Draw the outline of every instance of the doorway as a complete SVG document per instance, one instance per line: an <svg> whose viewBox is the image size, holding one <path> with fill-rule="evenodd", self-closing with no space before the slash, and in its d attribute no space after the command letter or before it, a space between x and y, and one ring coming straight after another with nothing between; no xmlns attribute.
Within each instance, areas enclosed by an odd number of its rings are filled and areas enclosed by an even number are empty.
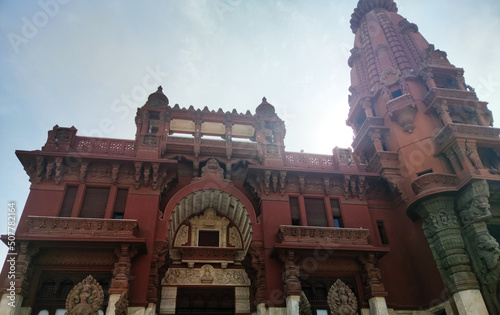
<svg viewBox="0 0 500 315"><path fill-rule="evenodd" d="M175 314L184 315L218 315L235 314L235 304L234 306L235 294L234 287L177 287L176 311Z"/></svg>

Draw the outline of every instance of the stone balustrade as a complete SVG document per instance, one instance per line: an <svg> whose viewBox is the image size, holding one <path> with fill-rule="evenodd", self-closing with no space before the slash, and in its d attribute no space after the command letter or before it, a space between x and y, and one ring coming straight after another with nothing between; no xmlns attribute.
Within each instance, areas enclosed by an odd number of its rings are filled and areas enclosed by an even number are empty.
<svg viewBox="0 0 500 315"><path fill-rule="evenodd" d="M132 140L108 139L102 139L86 137L77 137L76 142L74 149L76 152L83 153L111 154L131 156L136 156L136 142Z"/></svg>
<svg viewBox="0 0 500 315"><path fill-rule="evenodd" d="M333 156L315 154L297 153L289 152L285 152L285 160L284 165L290 167L297 167L319 169L333 169Z"/></svg>

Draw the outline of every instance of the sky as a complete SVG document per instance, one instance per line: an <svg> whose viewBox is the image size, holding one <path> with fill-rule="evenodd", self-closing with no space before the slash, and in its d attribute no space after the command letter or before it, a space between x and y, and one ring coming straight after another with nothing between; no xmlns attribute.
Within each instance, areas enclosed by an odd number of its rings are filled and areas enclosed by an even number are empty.
<svg viewBox="0 0 500 315"><path fill-rule="evenodd" d="M135 137L135 110L144 104L148 96L160 85L172 104L188 107L244 111L249 109L253 114L264 96L275 106L277 114L285 121L287 132L285 140L286 151L331 154L335 146L347 148L352 144L353 133L345 124L348 112L348 90L350 78L347 60L354 40L349 21L357 0L288 0L235 0L99 1L67 0L15 1L0 0L0 169L3 179L0 183L0 234L7 234L8 202L15 201L20 216L29 192L28 177L14 154L15 150L38 150L45 144L48 131L55 125L78 128L78 135L130 139ZM418 26L423 36L438 49L446 51L452 64L465 69L465 82L475 88L480 100L487 101L500 127L500 42L500 1L496 0L398 0L399 13ZM5 256L6 247L0 244L0 261Z"/></svg>

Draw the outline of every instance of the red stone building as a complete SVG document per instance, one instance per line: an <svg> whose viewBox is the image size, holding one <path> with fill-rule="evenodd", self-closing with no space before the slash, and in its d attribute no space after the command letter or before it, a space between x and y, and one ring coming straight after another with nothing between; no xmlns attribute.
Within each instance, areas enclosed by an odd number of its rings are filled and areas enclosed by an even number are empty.
<svg viewBox="0 0 500 315"><path fill-rule="evenodd" d="M2 272L3 293L0 314L72 314L94 313L167 314L488 314L500 313L498 285L499 273L500 200L499 185L500 129L492 128L492 114L464 80L463 70L449 63L446 54L424 40L416 25L399 16L393 0L360 0L350 20L355 39L348 63L352 69L348 120L356 136L350 149L334 148L331 155L286 152L284 147L285 125L265 97L252 114L172 106L160 87L137 112L135 140L78 137L76 128L54 126L41 150L15 152L30 178L31 190L16 233L16 263L14 289L10 283L8 260ZM8 305L13 296L17 301L15 308Z"/></svg>

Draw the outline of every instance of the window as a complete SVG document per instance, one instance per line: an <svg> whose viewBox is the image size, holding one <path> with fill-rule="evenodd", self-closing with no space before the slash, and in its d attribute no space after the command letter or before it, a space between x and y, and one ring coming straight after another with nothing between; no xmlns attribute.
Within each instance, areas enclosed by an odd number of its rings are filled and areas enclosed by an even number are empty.
<svg viewBox="0 0 500 315"><path fill-rule="evenodd" d="M148 129L148 133L152 134L156 134L158 132L159 124L159 112L158 112L153 111L149 112L150 117Z"/></svg>
<svg viewBox="0 0 500 315"><path fill-rule="evenodd" d="M427 169L429 170L425 170L417 173L417 176L421 176L427 174L433 173L433 170L431 169Z"/></svg>
<svg viewBox="0 0 500 315"><path fill-rule="evenodd" d="M402 96L402 92L401 89L397 89L397 90L391 92L391 95L393 99L398 97Z"/></svg>
<svg viewBox="0 0 500 315"><path fill-rule="evenodd" d="M335 228L336 227L343 227L343 223L341 214L340 209L339 201L336 199L330 199L331 206L333 219Z"/></svg>
<svg viewBox="0 0 500 315"><path fill-rule="evenodd" d="M324 199L314 198L304 198L306 211L307 221L308 226L312 226L327 227L328 225L325 208Z"/></svg>
<svg viewBox="0 0 500 315"><path fill-rule="evenodd" d="M125 208L128 194L128 189L119 189L118 188L114 207L113 214L113 219L123 219L124 217Z"/></svg>
<svg viewBox="0 0 500 315"><path fill-rule="evenodd" d="M298 199L297 197L290 197L290 203L291 217L292 225L299 226L301 222L300 219L300 213Z"/></svg>
<svg viewBox="0 0 500 315"><path fill-rule="evenodd" d="M67 186L66 189L65 195L63 201L59 215L59 217L70 217L72 213L72 211L75 201L78 189L78 187L76 186Z"/></svg>
<svg viewBox="0 0 500 315"><path fill-rule="evenodd" d="M198 246L202 246L219 247L219 231L211 230L201 230L199 231L198 242Z"/></svg>
<svg viewBox="0 0 500 315"><path fill-rule="evenodd" d="M377 226L382 245L388 245L389 243L388 237L386 231L385 226L383 221L377 221Z"/></svg>
<svg viewBox="0 0 500 315"><path fill-rule="evenodd" d="M94 187L87 187L85 191L85 195L79 216L83 218L104 218L106 210L107 204L110 188Z"/></svg>

